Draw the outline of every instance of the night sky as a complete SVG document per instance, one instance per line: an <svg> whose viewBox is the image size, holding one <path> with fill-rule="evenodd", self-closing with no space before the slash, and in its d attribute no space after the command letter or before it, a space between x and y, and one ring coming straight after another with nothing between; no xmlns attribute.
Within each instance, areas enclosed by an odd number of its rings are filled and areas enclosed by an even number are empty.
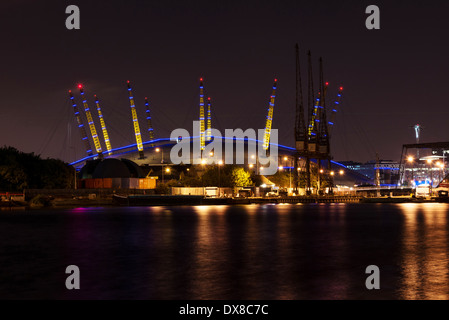
<svg viewBox="0 0 449 320"><path fill-rule="evenodd" d="M76 91L77 83L83 83L90 107L94 107L93 93L99 96L113 148L135 142L126 87L127 79L132 83L142 131L146 131L144 97L149 96L156 138L167 137L174 128L192 129L192 121L198 119L199 78L203 76L205 88L213 103L212 126L224 132L225 128L264 128L273 79L278 77L278 88L273 127L279 129L279 143L294 147L295 79L295 42L300 44L304 94L307 75L306 53L310 48L314 60L315 88L318 80L318 58L323 57L325 80L330 83L328 98L333 99L340 84L345 88L340 112L337 117L331 144L334 160L351 160L364 162L375 159L376 151L381 159L399 160L402 144L415 142L413 124L423 125L421 142L449 141L448 115L449 61L449 1L443 1L188 1L60 1L32 1L20 0L0 4L1 57L0 144L13 146L24 152L34 152L44 157L55 157L70 162L85 155L68 96L68 90ZM65 8L72 4L78 5L81 13L81 30L67 30ZM380 30L367 30L365 9L370 3L380 7Z"/></svg>

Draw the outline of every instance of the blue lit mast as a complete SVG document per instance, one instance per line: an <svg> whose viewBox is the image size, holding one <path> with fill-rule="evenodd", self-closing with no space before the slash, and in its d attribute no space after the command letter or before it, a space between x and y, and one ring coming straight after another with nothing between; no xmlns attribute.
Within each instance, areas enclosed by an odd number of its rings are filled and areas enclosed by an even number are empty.
<svg viewBox="0 0 449 320"><path fill-rule="evenodd" d="M150 113L149 102L147 97L145 97L146 114L146 118L148 127L148 133L150 140L150 141L154 140L154 132L152 124L151 114Z"/></svg>
<svg viewBox="0 0 449 320"><path fill-rule="evenodd" d="M81 117L78 107L74 99L74 97L71 90L69 90L69 96L74 112L77 123L80 130L82 140L85 146L86 151L89 156L93 155L89 140L83 123Z"/></svg>
<svg viewBox="0 0 449 320"><path fill-rule="evenodd" d="M332 110L329 122L328 123L328 134L330 138L332 131L332 130L334 126L337 110L338 106L339 107L341 100L342 93L343 91L343 87L340 87L338 93L337 92L337 97L334 103L334 107Z"/></svg>

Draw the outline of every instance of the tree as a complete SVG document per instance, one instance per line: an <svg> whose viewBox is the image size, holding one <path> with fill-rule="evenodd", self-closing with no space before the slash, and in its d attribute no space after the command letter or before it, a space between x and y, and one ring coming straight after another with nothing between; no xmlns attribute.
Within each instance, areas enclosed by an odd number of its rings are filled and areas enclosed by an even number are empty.
<svg viewBox="0 0 449 320"><path fill-rule="evenodd" d="M43 159L33 153L24 153L12 147L6 147L0 148L0 190L9 191L21 191L25 188L33 188L37 189L44 188L68 188L72 186L73 180L73 168L63 161L55 159Z"/></svg>
<svg viewBox="0 0 449 320"><path fill-rule="evenodd" d="M244 170L244 168L240 167L233 167L231 173L231 179L232 187L246 187L252 185L251 177L250 173Z"/></svg>

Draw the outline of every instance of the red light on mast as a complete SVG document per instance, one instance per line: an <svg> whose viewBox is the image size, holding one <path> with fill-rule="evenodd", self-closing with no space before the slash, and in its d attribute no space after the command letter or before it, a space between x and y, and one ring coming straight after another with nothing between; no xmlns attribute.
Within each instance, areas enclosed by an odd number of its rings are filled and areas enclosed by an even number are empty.
<svg viewBox="0 0 449 320"><path fill-rule="evenodd" d="M343 89L343 87L340 87L341 92Z"/></svg>
<svg viewBox="0 0 449 320"><path fill-rule="evenodd" d="M200 81L203 81L203 78L200 78Z"/></svg>
<svg viewBox="0 0 449 320"><path fill-rule="evenodd" d="M330 83L326 82L325 85L328 86L329 84Z"/></svg>
<svg viewBox="0 0 449 320"><path fill-rule="evenodd" d="M208 99L209 102L211 100L209 96Z"/></svg>
<svg viewBox="0 0 449 320"><path fill-rule="evenodd" d="M81 89L82 88L82 84L79 84L78 87L79 88Z"/></svg>

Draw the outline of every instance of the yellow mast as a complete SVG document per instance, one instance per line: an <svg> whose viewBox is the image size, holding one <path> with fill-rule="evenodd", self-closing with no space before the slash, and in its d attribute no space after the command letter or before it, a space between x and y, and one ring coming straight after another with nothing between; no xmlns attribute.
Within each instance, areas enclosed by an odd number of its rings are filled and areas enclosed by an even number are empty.
<svg viewBox="0 0 449 320"><path fill-rule="evenodd" d="M210 97L208 97L208 101L207 108L208 106L207 113L207 124L206 137L206 141L210 141L212 140L211 125L211 101Z"/></svg>
<svg viewBox="0 0 449 320"><path fill-rule="evenodd" d="M143 147L143 145L140 131L140 127L138 121L137 112L135 106L134 99L131 88L130 81L127 81L127 82L130 104L132 114L133 124L135 135L137 146L139 153L139 158L142 159L144 158Z"/></svg>
<svg viewBox="0 0 449 320"><path fill-rule="evenodd" d="M267 150L269 146L271 131L273 116L273 112L275 100L275 96L277 84L277 79L274 80L274 81L272 93L270 97L270 99L267 118L266 119L266 124L264 137L263 148L265 150Z"/></svg>
<svg viewBox="0 0 449 320"><path fill-rule="evenodd" d="M200 124L200 149L203 150L205 149L205 119L204 100L204 95L203 78L200 78L200 118L199 116Z"/></svg>
<svg viewBox="0 0 449 320"><path fill-rule="evenodd" d="M94 95L97 108L98 116L99 117L103 135L105 142L106 147L108 152L108 155L112 155L110 139L109 138L107 130L103 116L101 110L99 103L99 101L96 95Z"/></svg>

